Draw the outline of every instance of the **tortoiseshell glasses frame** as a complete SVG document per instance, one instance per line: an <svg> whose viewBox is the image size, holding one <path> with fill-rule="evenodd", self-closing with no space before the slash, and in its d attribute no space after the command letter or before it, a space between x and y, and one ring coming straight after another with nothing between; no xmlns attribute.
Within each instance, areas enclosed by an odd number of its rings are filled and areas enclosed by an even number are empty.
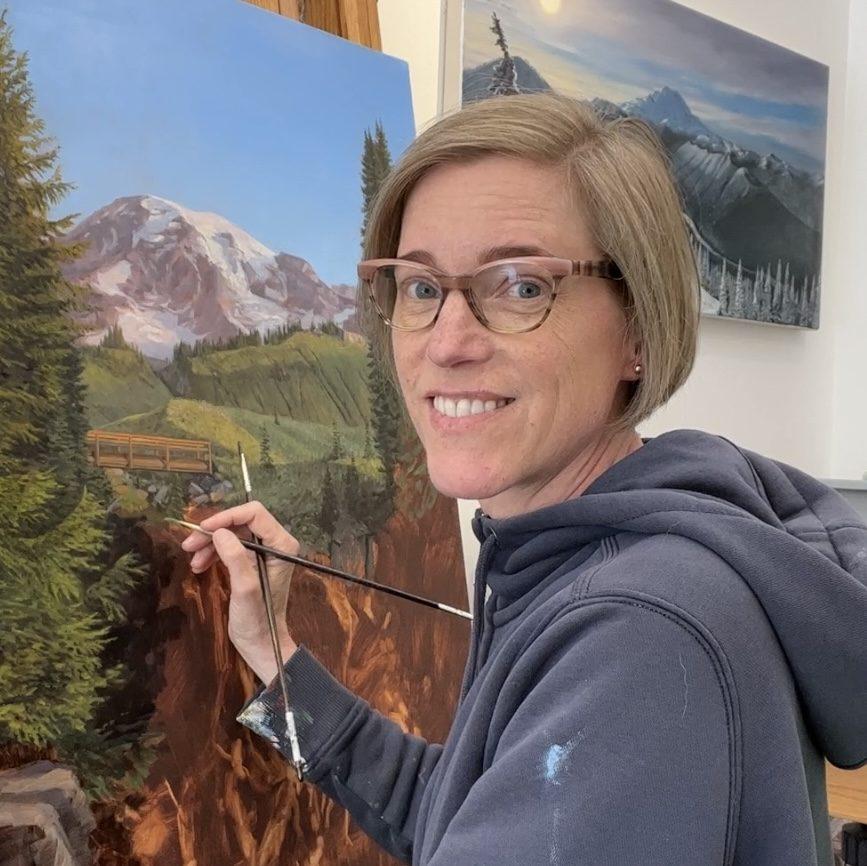
<svg viewBox="0 0 867 866"><path fill-rule="evenodd" d="M573 276L591 277L622 282L623 273L612 259L578 260L541 256L526 256L497 260L483 265L468 274L450 275L430 266L409 260L384 258L363 261L357 265L358 276L376 312L390 328L407 331L423 330L436 322L449 288L465 293L468 304L475 317L484 327L499 333L525 333L540 327L548 317L563 279ZM399 288L422 286L438 293L422 298L405 298L402 313L395 314ZM531 284L541 292L538 297L504 298L502 289Z"/></svg>

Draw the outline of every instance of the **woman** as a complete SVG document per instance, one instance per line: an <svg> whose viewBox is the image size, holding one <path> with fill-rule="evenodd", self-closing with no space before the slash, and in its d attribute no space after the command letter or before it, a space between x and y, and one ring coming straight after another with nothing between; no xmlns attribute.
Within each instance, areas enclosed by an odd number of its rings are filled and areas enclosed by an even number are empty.
<svg viewBox="0 0 867 866"><path fill-rule="evenodd" d="M836 493L804 473L697 430L679 430L642 440L635 427L679 388L693 366L698 316L694 268L677 195L662 153L648 129L635 119L602 120L587 106L556 95L491 98L445 118L420 135L382 188L369 228L361 286L380 319L374 338L387 343L406 408L425 448L431 481L443 494L480 501L473 526L481 545L475 584L473 640L456 717L444 746L410 736L340 685L284 627L281 640L308 778L345 807L371 836L400 859L417 864L736 864L742 866L826 866L831 860L823 759L856 768L867 754L867 529ZM281 699L253 562L234 532L253 532L275 547L296 553L300 546L259 503L228 509L202 522L214 539L195 534L185 541L194 572L223 560L231 576L230 636L265 685L238 717L290 756L281 715ZM278 607L285 609L289 575L274 569Z"/></svg>

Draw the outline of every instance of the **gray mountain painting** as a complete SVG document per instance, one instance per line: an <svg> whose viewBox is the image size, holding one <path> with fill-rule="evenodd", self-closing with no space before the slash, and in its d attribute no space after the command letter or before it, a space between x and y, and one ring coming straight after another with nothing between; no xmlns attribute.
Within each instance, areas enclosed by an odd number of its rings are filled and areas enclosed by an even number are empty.
<svg viewBox="0 0 867 866"><path fill-rule="evenodd" d="M464 102L504 93L554 90L590 101L603 116L639 116L654 127L666 148L681 191L700 274L703 314L817 329L819 320L828 86L828 67L667 0L465 0L463 72Z"/></svg>

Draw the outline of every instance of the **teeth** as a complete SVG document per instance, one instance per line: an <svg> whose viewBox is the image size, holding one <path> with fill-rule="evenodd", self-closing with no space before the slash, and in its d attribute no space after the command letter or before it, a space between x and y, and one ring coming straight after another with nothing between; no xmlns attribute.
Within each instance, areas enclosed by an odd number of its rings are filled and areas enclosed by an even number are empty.
<svg viewBox="0 0 867 866"><path fill-rule="evenodd" d="M433 398L434 406L438 412L449 417L464 417L493 411L506 405L508 401L504 399L483 401L478 399L461 398L457 400L438 395Z"/></svg>

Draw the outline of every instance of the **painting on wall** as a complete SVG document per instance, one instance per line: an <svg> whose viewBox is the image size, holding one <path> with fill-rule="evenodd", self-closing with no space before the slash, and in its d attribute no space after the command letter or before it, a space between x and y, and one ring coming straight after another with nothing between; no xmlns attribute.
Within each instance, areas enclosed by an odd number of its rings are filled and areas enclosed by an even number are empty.
<svg viewBox="0 0 867 866"><path fill-rule="evenodd" d="M357 315L355 268L371 198L414 132L406 64L237 0L8 0L0 18L0 176L11 179L0 195L0 560L0 864L58 829L32 808L63 800L63 837L80 860L106 866L361 864L392 862L312 786L299 782L284 757L235 719L258 683L227 640L228 577L221 567L194 576L179 545L187 532L164 522L166 516L195 521L244 499L236 447L247 455L255 495L300 539L305 556L464 609L467 601L456 504L430 487L422 451ZM470 637L465 620L297 569L289 601L291 631L346 684L410 731L434 740L446 737Z"/></svg>
<svg viewBox="0 0 867 866"><path fill-rule="evenodd" d="M464 0L462 95L465 102L505 93L553 90L588 101L605 117L637 116L652 124L666 148L681 192L701 281L702 312L706 315L816 329L819 323L829 67L668 0Z"/></svg>

